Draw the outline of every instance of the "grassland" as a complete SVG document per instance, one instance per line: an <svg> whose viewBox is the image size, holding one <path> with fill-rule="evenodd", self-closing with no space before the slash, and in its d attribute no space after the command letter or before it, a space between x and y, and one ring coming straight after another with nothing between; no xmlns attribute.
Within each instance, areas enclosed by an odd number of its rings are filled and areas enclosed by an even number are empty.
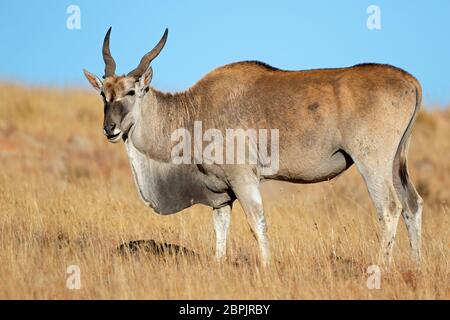
<svg viewBox="0 0 450 320"><path fill-rule="evenodd" d="M415 127L409 155L411 175L425 201L423 228L423 264L420 270L415 269L409 257L409 246L403 221L401 222L394 252L395 263L389 271L382 271L381 290L369 290L366 285L366 267L376 263L379 245L376 216L361 178L354 167L334 181L313 185L297 185L274 183L262 185L269 229L269 238L274 262L269 269L261 269L256 262L258 255L257 247L238 203L233 209L227 262L218 265L213 259L214 239L211 208L196 206L173 216L158 216L140 202L133 183L124 147L107 143L102 134L102 109L100 97L82 90L31 88L8 84L0 84L0 299L90 299L94 298L141 299L367 299L450 299L450 109L422 111ZM116 252L120 244L139 239L149 239L183 246L199 254L199 258L153 254L121 255ZM68 265L79 265L81 272L81 290L69 290L66 286Z"/></svg>

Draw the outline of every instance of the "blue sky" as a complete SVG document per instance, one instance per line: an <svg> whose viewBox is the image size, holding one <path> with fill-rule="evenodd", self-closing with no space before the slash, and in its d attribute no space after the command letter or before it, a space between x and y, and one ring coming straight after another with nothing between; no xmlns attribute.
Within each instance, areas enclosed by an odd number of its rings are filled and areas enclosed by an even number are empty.
<svg viewBox="0 0 450 320"><path fill-rule="evenodd" d="M14 1L0 0L0 79L11 79L29 84L66 86L71 85L87 86L81 70L85 68L101 76L103 72L101 49L103 37L108 27L112 25L111 50L118 65L117 73L126 73L137 65L141 57L154 46L161 36L165 27L169 27L169 39L162 53L153 63L154 74L153 85L161 90L176 91L188 88L210 70L224 64L241 60L260 60L283 69L304 69L347 66L363 62L389 63L405 69L415 75L423 84L425 101L429 104L450 104L450 0L410 1L403 0L287 1L199 1L101 1L76 0ZM370 30L366 27L367 7L374 4L381 8L381 30ZM81 13L81 30L70 30L66 27L67 7L72 4L79 6Z"/></svg>

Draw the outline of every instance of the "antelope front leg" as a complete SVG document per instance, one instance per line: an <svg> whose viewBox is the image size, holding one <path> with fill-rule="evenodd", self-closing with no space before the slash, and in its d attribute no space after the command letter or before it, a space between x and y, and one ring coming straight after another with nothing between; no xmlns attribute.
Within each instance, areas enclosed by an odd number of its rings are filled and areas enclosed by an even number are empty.
<svg viewBox="0 0 450 320"><path fill-rule="evenodd" d="M228 231L230 223L231 210L231 206L229 205L213 210L214 229L216 237L216 252L215 256L218 261L224 260L226 256L226 246Z"/></svg>
<svg viewBox="0 0 450 320"><path fill-rule="evenodd" d="M232 186L235 193L243 208L247 218L247 220L254 235L259 244L262 263L264 267L268 266L270 262L270 258L268 241L266 233L267 230L261 195L259 190L259 186L257 183L249 184L243 183Z"/></svg>

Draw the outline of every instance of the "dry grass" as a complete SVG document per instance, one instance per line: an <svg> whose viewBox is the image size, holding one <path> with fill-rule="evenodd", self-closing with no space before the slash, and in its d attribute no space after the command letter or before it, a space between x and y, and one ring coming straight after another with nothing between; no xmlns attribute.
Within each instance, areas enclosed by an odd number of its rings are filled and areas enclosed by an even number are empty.
<svg viewBox="0 0 450 320"><path fill-rule="evenodd" d="M409 258L409 249L404 224L400 224L395 253L395 264L389 272L384 272L380 290L367 290L365 268L375 263L378 249L377 224L374 211L361 178L354 168L333 182L306 186L272 183L263 186L271 249L275 261L270 269L264 270L258 267L256 242L251 235L240 206L236 205L233 211L229 245L229 261L219 266L213 261L214 239L211 210L199 205L173 216L157 216L140 202L132 180L124 147L107 143L101 134L102 108L100 98L84 91L70 90L32 89L3 84L0 88L0 298L41 299L141 298L160 299L219 299L241 298L245 299L362 298L450 299L450 293L450 161L450 109L422 113L415 128L409 158L413 178L425 200L423 235L424 262L421 271L415 271ZM120 256L116 250L121 243L141 239L150 239L184 246L199 254L200 258L163 256L159 257L150 253L133 256ZM66 285L66 267L72 264L81 266L81 290L67 290Z"/></svg>

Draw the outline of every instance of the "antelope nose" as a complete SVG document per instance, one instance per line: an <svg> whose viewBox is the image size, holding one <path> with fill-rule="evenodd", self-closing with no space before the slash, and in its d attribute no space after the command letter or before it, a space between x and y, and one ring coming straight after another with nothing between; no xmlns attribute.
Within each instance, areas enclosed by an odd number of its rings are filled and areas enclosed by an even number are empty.
<svg viewBox="0 0 450 320"><path fill-rule="evenodd" d="M112 125L105 125L103 131L104 135L107 136L113 135L114 130L116 126L115 124L110 124Z"/></svg>

